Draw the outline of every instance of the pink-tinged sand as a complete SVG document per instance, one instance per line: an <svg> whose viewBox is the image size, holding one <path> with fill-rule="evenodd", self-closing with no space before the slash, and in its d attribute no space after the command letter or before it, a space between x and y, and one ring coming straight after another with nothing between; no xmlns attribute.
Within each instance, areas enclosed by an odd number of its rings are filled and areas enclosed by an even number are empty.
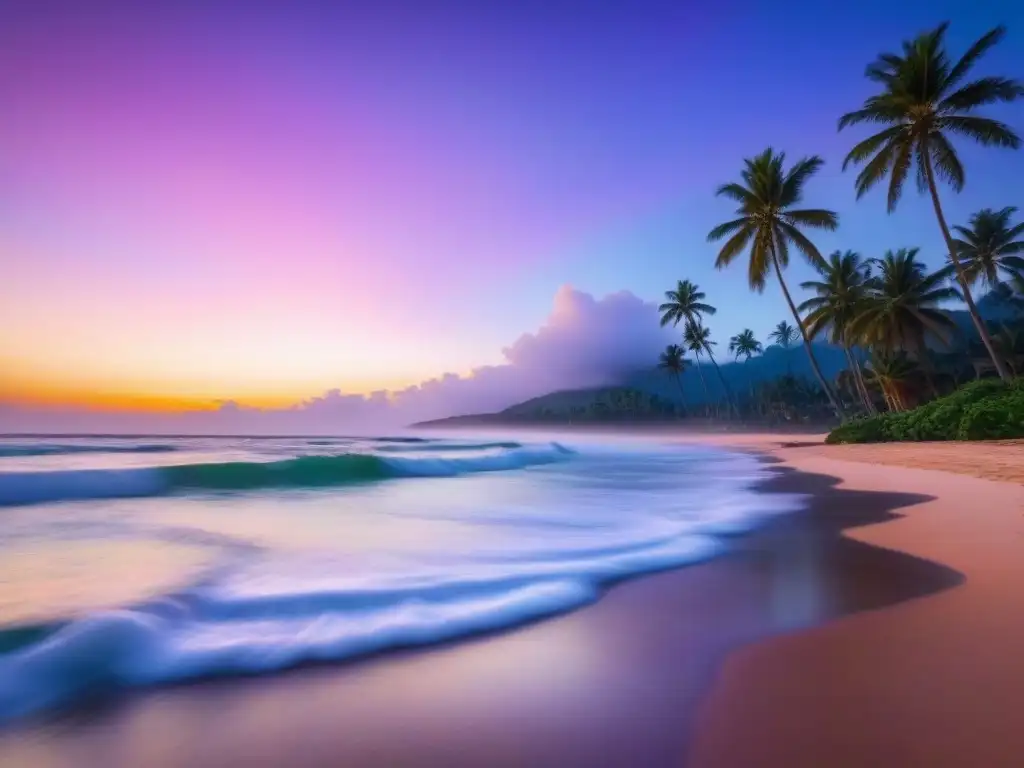
<svg viewBox="0 0 1024 768"><path fill-rule="evenodd" d="M852 766L1005 767L1024 765L1024 486L1024 444L1017 442L826 446L757 436L740 443L765 450L797 470L841 477L839 489L906 492L930 495L931 500L902 509L898 519L845 531L849 538L945 564L966 576L962 585L876 611L847 616L811 630L760 642L733 653L724 665L699 716L689 763L712 768L767 766ZM778 448L779 441L805 443L803 447Z"/></svg>

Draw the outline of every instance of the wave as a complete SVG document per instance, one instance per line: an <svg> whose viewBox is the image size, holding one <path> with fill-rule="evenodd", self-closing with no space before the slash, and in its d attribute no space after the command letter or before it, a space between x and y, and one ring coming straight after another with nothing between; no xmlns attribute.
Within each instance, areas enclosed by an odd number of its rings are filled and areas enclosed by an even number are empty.
<svg viewBox="0 0 1024 768"><path fill-rule="evenodd" d="M116 688L174 682L203 677L265 673L311 661L335 661L389 649L432 644L475 633L508 627L572 609L596 600L604 583L644 572L674 567L711 557L719 545L709 537L686 535L654 545L590 553L587 557L539 563L522 560L504 567L470 570L461 576L409 576L371 588L357 583L304 587L301 581L278 593L252 592L252 582L209 584L131 609L100 612L12 643L13 650L0 656L0 722L70 701L87 693Z"/></svg>
<svg viewBox="0 0 1024 768"><path fill-rule="evenodd" d="M177 450L176 446L164 444L149 444L125 446L115 445L40 444L36 443L28 444L10 444L0 445L0 457L23 457L91 453L113 453L144 454L173 452Z"/></svg>
<svg viewBox="0 0 1024 768"><path fill-rule="evenodd" d="M498 449L511 450L525 447L519 442L488 442L472 444L454 444L445 442L434 444L419 444L414 447L408 447L401 445L387 445L379 447L375 450L382 452L397 452L406 453L411 451L420 452L449 452L494 450Z"/></svg>
<svg viewBox="0 0 1024 768"><path fill-rule="evenodd" d="M260 489L321 488L407 477L447 477L478 472L511 470L550 463L568 458L574 452L556 443L544 447L511 449L500 453L466 457L381 456L368 453L349 453L321 456L306 456L270 462L230 462L187 464L144 468L68 470L48 472L0 472L0 507L63 500L154 496L170 493L251 491Z"/></svg>

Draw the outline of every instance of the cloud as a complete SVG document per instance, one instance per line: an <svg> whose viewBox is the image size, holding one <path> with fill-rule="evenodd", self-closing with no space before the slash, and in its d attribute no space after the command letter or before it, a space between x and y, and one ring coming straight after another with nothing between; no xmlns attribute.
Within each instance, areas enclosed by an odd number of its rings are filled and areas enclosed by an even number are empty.
<svg viewBox="0 0 1024 768"><path fill-rule="evenodd" d="M625 290L600 298L564 285L555 295L552 310L543 325L533 333L525 333L503 350L504 364L480 367L465 376L449 373L400 390L379 391L368 394L348 394L336 389L286 408L271 409L251 407L228 400L216 410L160 414L136 412L108 412L80 409L32 409L0 404L0 431L157 432L249 434L361 432L402 426L417 421L461 414L490 412L551 391L608 384L617 380L624 372L650 366L673 334L659 326L656 306Z"/></svg>

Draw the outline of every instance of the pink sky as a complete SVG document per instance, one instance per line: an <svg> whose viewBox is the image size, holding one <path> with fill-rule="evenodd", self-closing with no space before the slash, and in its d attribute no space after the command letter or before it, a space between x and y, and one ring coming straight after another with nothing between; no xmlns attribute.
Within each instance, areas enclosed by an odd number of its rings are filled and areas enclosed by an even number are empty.
<svg viewBox="0 0 1024 768"><path fill-rule="evenodd" d="M589 168L565 149L553 150L556 126L518 120L506 109L473 109L471 88L387 64L387 56L361 50L336 55L256 21L238 24L229 36L211 37L212 20L139 13L25 15L0 28L0 99L7 117L0 128L9 226L0 230L0 247L6 255L1 321L20 330L0 341L0 365L15 372L0 395L85 398L124 393L191 399L231 398L261 402L292 400L338 386L352 392L400 386L449 370L460 372L500 359L500 338L539 319L537 302L517 311L489 292L535 273L555 249L571 244L601 221L622 214L638 181L623 184L613 199L591 181L610 168Z"/></svg>

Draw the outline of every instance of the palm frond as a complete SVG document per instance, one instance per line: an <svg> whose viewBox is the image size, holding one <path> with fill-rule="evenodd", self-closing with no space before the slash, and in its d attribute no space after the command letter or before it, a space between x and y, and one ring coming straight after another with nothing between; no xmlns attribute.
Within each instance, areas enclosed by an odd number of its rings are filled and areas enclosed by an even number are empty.
<svg viewBox="0 0 1024 768"><path fill-rule="evenodd" d="M805 184L822 166L825 162L818 156L809 156L796 162L782 180L782 188L778 200L780 207L787 207L798 203L802 197L802 191Z"/></svg>
<svg viewBox="0 0 1024 768"><path fill-rule="evenodd" d="M734 231L749 224L750 220L749 217L741 217L714 227L709 233L707 237L707 242L713 242Z"/></svg>
<svg viewBox="0 0 1024 768"><path fill-rule="evenodd" d="M955 150L943 134L935 133L929 139L929 148L934 159L934 170L939 177L948 183L958 192L962 190L965 182L964 169Z"/></svg>
<svg viewBox="0 0 1024 768"><path fill-rule="evenodd" d="M869 137L855 145L847 155L842 164L842 170L846 170L851 163L859 164L872 155L888 142L896 139L906 130L902 124L897 124Z"/></svg>
<svg viewBox="0 0 1024 768"><path fill-rule="evenodd" d="M883 147L864 167L857 176L856 183L856 196L858 200L887 175L895 159L897 150L901 147L903 143L890 142Z"/></svg>
<svg viewBox="0 0 1024 768"><path fill-rule="evenodd" d="M976 62L990 49L1000 42L1005 37L1006 28L1000 24L988 32L972 44L964 54L951 69L942 84L944 91L953 88L965 76Z"/></svg>
<svg viewBox="0 0 1024 768"><path fill-rule="evenodd" d="M903 186L909 170L913 156L913 144L909 142L903 142L894 158L890 171L890 182L887 195L887 209L890 213L894 211L902 193Z"/></svg>
<svg viewBox="0 0 1024 768"><path fill-rule="evenodd" d="M985 146L994 146L1015 149L1020 148L1021 138L1007 125L999 121L983 117L959 115L951 115L938 118L936 125L941 130L945 130L972 139Z"/></svg>
<svg viewBox="0 0 1024 768"><path fill-rule="evenodd" d="M794 225L784 222L780 222L779 228L785 239L791 241L804 256L813 264L822 260L822 256L814 244L801 232Z"/></svg>
<svg viewBox="0 0 1024 768"><path fill-rule="evenodd" d="M896 115L896 110L883 108L877 104L873 104L860 109L845 114L838 120L838 130L842 130L846 127L863 123L892 123Z"/></svg>
<svg viewBox="0 0 1024 768"><path fill-rule="evenodd" d="M834 211L822 209L804 209L800 210L788 210L781 214L782 218L791 224L832 231L838 229L838 214Z"/></svg>
<svg viewBox="0 0 1024 768"><path fill-rule="evenodd" d="M723 184L716 190L715 195L732 199L742 204L754 201L754 197L750 191L741 185L736 183Z"/></svg>
<svg viewBox="0 0 1024 768"><path fill-rule="evenodd" d="M722 269L729 265L737 255L741 253L755 233L753 226L747 226L734 234L723 246L716 259L715 264L716 269Z"/></svg>
<svg viewBox="0 0 1024 768"><path fill-rule="evenodd" d="M938 105L937 109L940 113L970 111L990 104L1011 102L1024 96L1024 86L1018 81L1002 77L985 77L970 83L944 98Z"/></svg>

